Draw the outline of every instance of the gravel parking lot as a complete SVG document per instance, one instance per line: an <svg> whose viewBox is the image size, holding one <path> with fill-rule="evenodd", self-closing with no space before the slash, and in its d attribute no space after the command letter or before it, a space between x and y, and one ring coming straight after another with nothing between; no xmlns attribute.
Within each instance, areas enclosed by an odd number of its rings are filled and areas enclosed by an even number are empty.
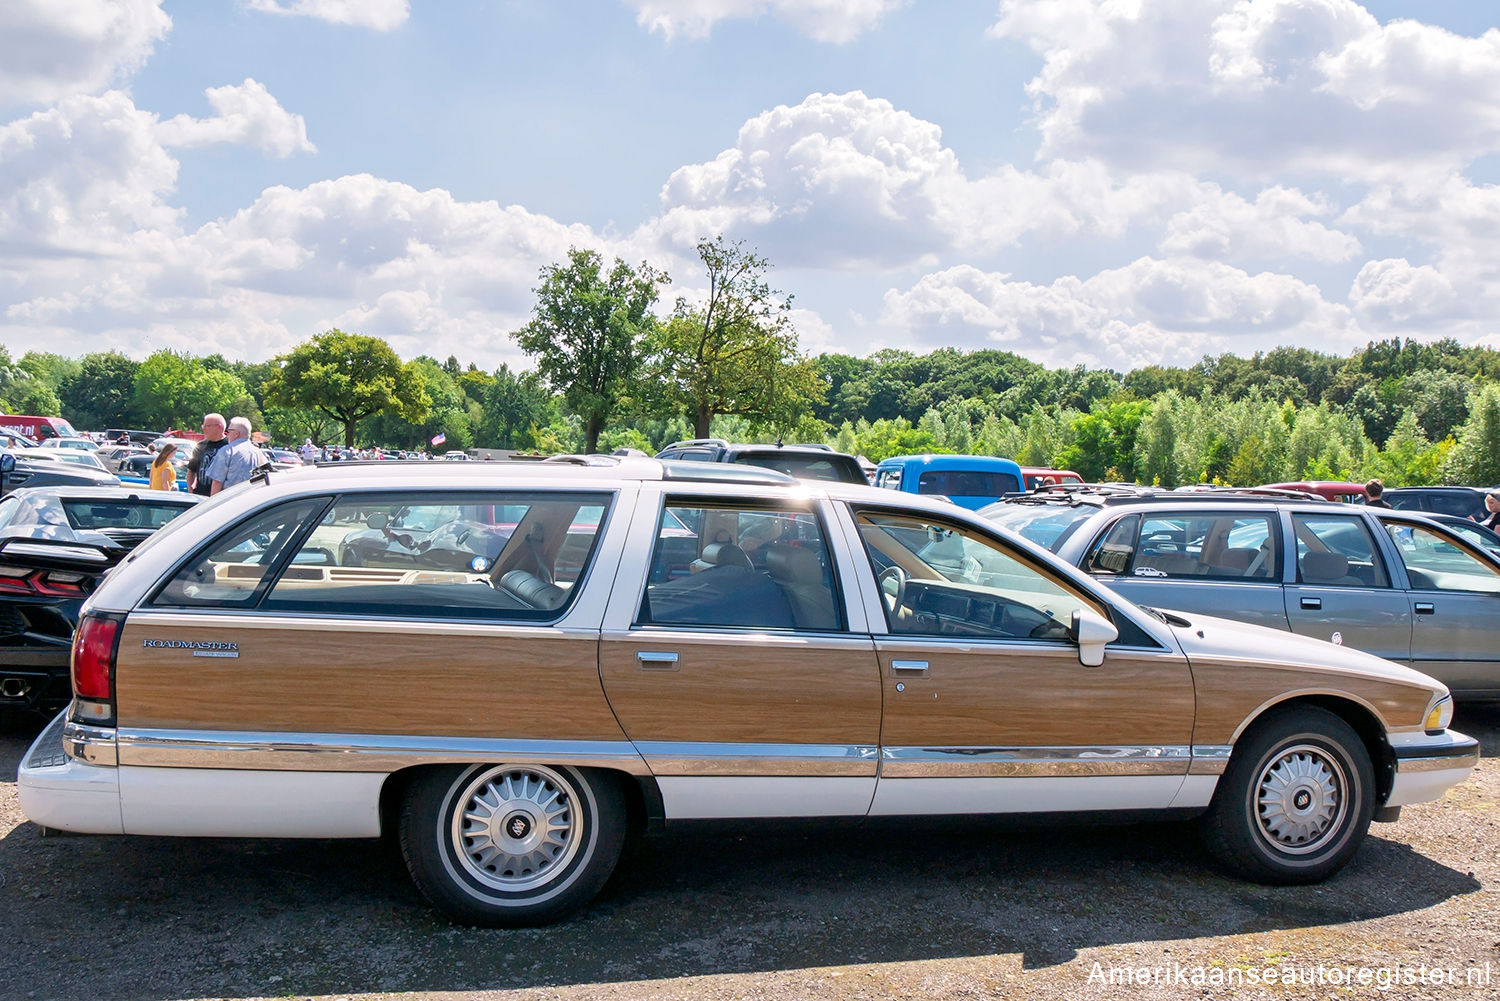
<svg viewBox="0 0 1500 1001"><path fill-rule="evenodd" d="M1399 824L1377 826L1351 866L1323 886L1269 889L1228 879L1212 871L1187 824L1035 829L1011 826L680 832L644 841L589 912L561 926L521 931L478 930L450 925L421 901L393 852L374 842L194 840L41 836L20 814L14 785L18 762L37 728L0 736L0 940L8 944L0 978L0 999L127 999L293 997L735 998L1214 997L1500 997L1500 916L1497 912L1500 770L1492 759L1439 803L1406 808ZM1455 727L1480 738L1487 758L1500 754L1500 706L1460 711Z"/></svg>

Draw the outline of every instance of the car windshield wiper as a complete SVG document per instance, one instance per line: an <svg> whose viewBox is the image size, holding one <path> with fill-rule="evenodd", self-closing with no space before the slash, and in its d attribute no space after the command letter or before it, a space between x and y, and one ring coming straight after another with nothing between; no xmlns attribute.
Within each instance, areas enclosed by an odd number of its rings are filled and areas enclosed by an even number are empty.
<svg viewBox="0 0 1500 1001"><path fill-rule="evenodd" d="M1167 624L1182 627L1191 627L1192 623L1177 613L1164 610L1152 606L1136 605L1140 608Z"/></svg>

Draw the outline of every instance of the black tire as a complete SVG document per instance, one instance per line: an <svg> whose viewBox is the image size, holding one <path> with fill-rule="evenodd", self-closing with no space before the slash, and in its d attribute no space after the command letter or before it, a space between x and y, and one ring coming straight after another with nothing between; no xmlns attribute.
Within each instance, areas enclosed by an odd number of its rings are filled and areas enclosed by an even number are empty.
<svg viewBox="0 0 1500 1001"><path fill-rule="evenodd" d="M1334 874L1350 860L1364 838L1374 812L1375 780L1369 753L1355 731L1342 718L1315 706L1298 706L1274 713L1253 725L1237 742L1209 809L1200 822L1200 833L1216 860L1230 872L1253 881L1277 885L1314 883Z"/></svg>
<svg viewBox="0 0 1500 1001"><path fill-rule="evenodd" d="M413 881L430 903L462 923L484 926L519 926L545 924L566 917L588 903L608 880L620 856L626 829L626 810L618 781L608 773L557 766L507 764L444 767L422 775L409 788L399 823L400 847ZM461 815L470 808L486 820Z"/></svg>

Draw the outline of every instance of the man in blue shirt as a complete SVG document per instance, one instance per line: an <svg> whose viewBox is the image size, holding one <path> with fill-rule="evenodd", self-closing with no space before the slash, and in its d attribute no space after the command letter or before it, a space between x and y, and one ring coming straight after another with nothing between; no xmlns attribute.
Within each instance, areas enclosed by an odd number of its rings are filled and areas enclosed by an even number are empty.
<svg viewBox="0 0 1500 1001"><path fill-rule="evenodd" d="M251 424L247 418L237 417L230 421L226 433L229 444L216 453L209 465L207 475L211 483L211 495L215 495L225 488L249 480L255 469L267 462L266 456L251 443Z"/></svg>

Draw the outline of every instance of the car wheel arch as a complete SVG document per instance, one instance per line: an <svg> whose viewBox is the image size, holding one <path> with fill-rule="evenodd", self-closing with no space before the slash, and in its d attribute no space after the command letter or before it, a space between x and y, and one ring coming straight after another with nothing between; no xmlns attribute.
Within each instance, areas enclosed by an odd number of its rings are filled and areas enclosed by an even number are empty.
<svg viewBox="0 0 1500 1001"><path fill-rule="evenodd" d="M1374 769L1376 784L1376 804L1384 803L1391 790L1395 772L1395 758L1387 736L1387 728L1380 715L1370 704L1346 692L1301 691L1290 692L1264 703L1242 721L1230 741L1231 746L1237 745L1245 733L1258 724L1300 706L1311 706L1325 710L1340 718L1352 728L1359 737Z"/></svg>
<svg viewBox="0 0 1500 1001"><path fill-rule="evenodd" d="M634 776L620 770L593 768L588 771L606 775L618 783L625 800L628 821L627 842L635 835L660 828L664 817L661 792L652 776ZM378 803L381 837L394 836L405 800L412 785L429 772L448 767L457 761L409 766L390 773L382 784Z"/></svg>

